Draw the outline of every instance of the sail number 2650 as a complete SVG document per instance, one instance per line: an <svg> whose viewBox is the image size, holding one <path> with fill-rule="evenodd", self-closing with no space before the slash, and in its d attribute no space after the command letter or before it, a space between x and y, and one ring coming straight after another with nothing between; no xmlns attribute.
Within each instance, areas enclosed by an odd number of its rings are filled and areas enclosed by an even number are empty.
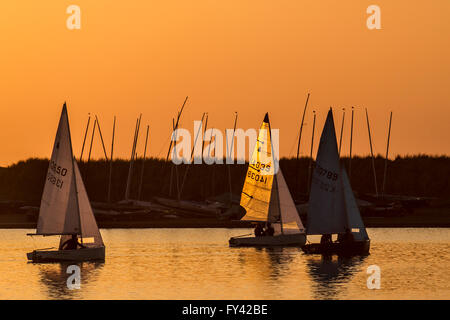
<svg viewBox="0 0 450 320"><path fill-rule="evenodd" d="M67 172L67 169L57 165L54 161L50 161L50 170L52 170L48 172L47 180L51 183L53 184L60 189L62 189L64 181L61 179L56 177L53 173L62 177L66 176Z"/></svg>
<svg viewBox="0 0 450 320"><path fill-rule="evenodd" d="M67 173L67 169L63 167L59 166L52 160L50 163L50 168L53 172L62 176L65 176Z"/></svg>

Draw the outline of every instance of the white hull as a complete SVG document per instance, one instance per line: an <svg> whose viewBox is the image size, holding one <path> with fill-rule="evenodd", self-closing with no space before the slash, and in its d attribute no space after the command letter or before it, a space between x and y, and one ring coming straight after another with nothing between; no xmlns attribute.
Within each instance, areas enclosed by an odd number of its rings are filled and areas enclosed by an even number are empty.
<svg viewBox="0 0 450 320"><path fill-rule="evenodd" d="M27 258L33 262L47 262L82 261L105 260L105 247L89 248L85 248L74 250L35 250L27 254Z"/></svg>
<svg viewBox="0 0 450 320"><path fill-rule="evenodd" d="M257 247L268 247L291 246L301 246L305 245L306 241L306 235L302 233L298 233L296 234L283 234L272 236L246 237L232 237L229 241L229 245L232 247L246 246Z"/></svg>

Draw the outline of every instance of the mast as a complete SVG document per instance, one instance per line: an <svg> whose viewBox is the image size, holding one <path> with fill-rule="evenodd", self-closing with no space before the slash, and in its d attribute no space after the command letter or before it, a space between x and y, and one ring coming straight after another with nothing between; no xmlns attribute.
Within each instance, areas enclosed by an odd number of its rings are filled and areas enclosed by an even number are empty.
<svg viewBox="0 0 450 320"><path fill-rule="evenodd" d="M95 130L97 123L96 119L94 122L94 124L92 134L90 145L88 160L88 162L90 162L91 154L93 143L94 136L95 134Z"/></svg>
<svg viewBox="0 0 450 320"><path fill-rule="evenodd" d="M312 163L312 157L314 141L315 126L316 118L316 114L314 110L313 112L314 116L313 117L313 121L312 136L310 152L309 166L308 171L308 180L307 184L308 190L308 195L310 192L310 183L311 179Z"/></svg>
<svg viewBox="0 0 450 320"><path fill-rule="evenodd" d="M354 112L354 108L352 105L351 127L350 142L349 165L349 180L351 183L351 170L352 152L352 147L353 129Z"/></svg>
<svg viewBox="0 0 450 320"><path fill-rule="evenodd" d="M391 126L392 118L392 112L391 110L390 116L388 134L387 141L387 145L385 163L384 174L382 190L382 198L384 197L385 191L385 186L387 173L388 155L390 139Z"/></svg>
<svg viewBox="0 0 450 320"><path fill-rule="evenodd" d="M74 185L76 197L76 202L78 217L79 225L80 231L79 229L79 234L81 239L81 243L83 243L82 231L82 227L80 209L78 195L78 189L76 180L75 167L74 163L75 159L74 160L73 152L71 136L70 126L68 117L68 113L66 105L66 102L64 102L64 106L63 107L65 110L67 120L68 132L70 147L70 152L72 168L72 172L73 172L72 176L74 180ZM95 130L95 125L94 128Z"/></svg>
<svg viewBox="0 0 450 320"><path fill-rule="evenodd" d="M135 130L135 134L133 142L132 150L128 175L126 189L125 196L125 200L129 200L130 189L132 174L134 159L135 158L136 146L138 138L140 124L142 113L139 118L137 120Z"/></svg>
<svg viewBox="0 0 450 320"><path fill-rule="evenodd" d="M201 157L203 163L204 150L204 146L206 131L207 131L208 119L209 118L208 113L206 113L206 117L205 126L202 139ZM204 199L206 199L206 191L204 187L204 185L202 185L202 194ZM209 157L209 154L208 155Z"/></svg>
<svg viewBox="0 0 450 320"><path fill-rule="evenodd" d="M300 147L302 132L304 121L306 111L310 95L310 93L308 93L303 112L302 119L299 132L299 136L297 148L296 161L296 180L295 178L296 183L295 188L295 192L298 193L299 191L298 183L299 177L299 155Z"/></svg>
<svg viewBox="0 0 450 320"><path fill-rule="evenodd" d="M205 127L204 129L203 138L205 135L207 130L208 118L208 116L209 118L208 113L206 113ZM205 140L204 142L204 137L202 140L202 151L201 155L203 159L204 144Z"/></svg>
<svg viewBox="0 0 450 320"><path fill-rule="evenodd" d="M101 140L104 153L106 161L108 161L107 153L106 150L104 142L102 135L102 134L99 122L97 115L95 115L95 117L97 124Z"/></svg>
<svg viewBox="0 0 450 320"><path fill-rule="evenodd" d="M142 165L141 172L139 188L138 196L138 200L141 200L141 194L143 182L144 170L146 158L146 153L148 140L149 130L149 125L147 125L146 136L145 144L144 149Z"/></svg>
<svg viewBox="0 0 450 320"><path fill-rule="evenodd" d="M233 196L232 192L231 173L229 164L227 164L228 174L229 185L230 193L230 207L232 206ZM231 145L228 156L229 158L233 149L234 135L236 127L237 122L238 114L239 113L235 112L235 118L234 123L233 134L231 140ZM227 145L228 147L228 142Z"/></svg>
<svg viewBox="0 0 450 320"><path fill-rule="evenodd" d="M272 157L273 163L272 165L274 169L272 187L273 189L275 183L277 190L278 194L277 195L277 205L279 214L280 224L280 231L282 235L283 233L283 223L281 209L279 192L277 176L275 172L275 170L280 170L279 165L278 163L278 168L276 168L275 163L275 155L273 147L271 132L270 119L269 121L268 114L267 115L269 130L269 136L271 147ZM269 207L270 209L270 205L269 203Z"/></svg>
<svg viewBox="0 0 450 320"><path fill-rule="evenodd" d="M179 189L178 170L178 166L176 165L172 162L171 168L170 187L169 194L171 197L172 183L173 170L175 167L175 176L177 196L179 193ZM175 138L173 149L174 154L176 155L176 146L178 130L174 130ZM173 121L173 128L175 128L174 122L174 118Z"/></svg>
<svg viewBox="0 0 450 320"><path fill-rule="evenodd" d="M340 136L339 149L339 157L341 153L342 140L344 127L345 113L345 108L341 109L343 110L343 114L341 128Z"/></svg>
<svg viewBox="0 0 450 320"><path fill-rule="evenodd" d="M109 174L108 193L108 203L111 203L111 193L112 175L113 156L114 144L115 132L116 116L114 116L113 126L112 137L111 149L110 162Z"/></svg>
<svg viewBox="0 0 450 320"><path fill-rule="evenodd" d="M173 126L173 130L172 134L173 136L173 132L178 128L179 121L182 113L184 109L186 103L188 99L188 96L186 96L186 97L179 112L178 112L176 124L174 125ZM171 148L172 148L173 140L171 139L169 146L168 152L166 158L166 162L167 162L169 157Z"/></svg>
<svg viewBox="0 0 450 320"><path fill-rule="evenodd" d="M212 157L211 156L211 147L213 135L214 129L211 130L211 131L209 143L208 148L208 158ZM206 129L205 132L206 134Z"/></svg>
<svg viewBox="0 0 450 320"><path fill-rule="evenodd" d="M212 178L211 176L212 184L212 196L214 196L215 192L215 165L216 147L216 136L214 132L214 163L212 165Z"/></svg>
<svg viewBox="0 0 450 320"><path fill-rule="evenodd" d="M212 129L211 132L208 148L208 160L210 161L212 157L211 153L212 137L214 129ZM208 172L214 169L214 167L210 168L212 169L208 169ZM211 179L211 174L209 174L209 178ZM205 194L205 198L206 200L206 196ZM212 166L214 164L213 162ZM213 195L213 193L210 194ZM205 193L206 195L206 192Z"/></svg>
<svg viewBox="0 0 450 320"><path fill-rule="evenodd" d="M367 108L365 108L367 122L369 139L371 153L372 163L373 172L374 176L374 180L376 196L378 199L378 192L376 176L375 164L373 152L371 136L369 120L368 115Z"/></svg>
<svg viewBox="0 0 450 320"><path fill-rule="evenodd" d="M172 192L172 186L173 170L173 161L170 167L170 172L169 189L169 197L171 196ZM176 134L175 133L174 129L175 127L175 121L173 117L172 119L172 128L173 132L172 135ZM168 161L166 158L166 162ZM175 150L175 145L174 148Z"/></svg>
<svg viewBox="0 0 450 320"><path fill-rule="evenodd" d="M81 152L79 160L81 163L83 153L86 140L89 126L90 122L90 114L89 114L87 123L84 136Z"/></svg>
<svg viewBox="0 0 450 320"><path fill-rule="evenodd" d="M198 137L201 131L201 125L198 129L198 130L195 137L193 146L191 151L191 155L190 162L192 165L192 161L194 160L194 154L196 143L198 139ZM178 193L178 200L182 199L181 198L181 194L183 190L185 182L190 165L188 165L185 170L182 182L181 187ZM201 121L202 125L205 116L205 113L203 113ZM203 153L203 142L202 144L202 155Z"/></svg>

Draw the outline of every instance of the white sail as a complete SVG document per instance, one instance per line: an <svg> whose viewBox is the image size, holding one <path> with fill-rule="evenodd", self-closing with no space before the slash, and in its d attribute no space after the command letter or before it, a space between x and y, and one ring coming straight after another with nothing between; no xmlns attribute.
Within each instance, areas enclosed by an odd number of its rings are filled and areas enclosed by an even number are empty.
<svg viewBox="0 0 450 320"><path fill-rule="evenodd" d="M81 243L87 247L99 247L104 245L94 217L83 181L77 164L73 157L71 138L66 105L64 104L56 136L52 155L42 198L37 229L37 234L46 235L61 235L60 244L64 243L73 234L79 235Z"/></svg>
<svg viewBox="0 0 450 320"><path fill-rule="evenodd" d="M311 184L311 189L309 201L307 225L307 234L334 234L344 232L347 224L345 212L345 208L340 170L339 157L332 110L330 109L323 129L321 137Z"/></svg>
<svg viewBox="0 0 450 320"><path fill-rule="evenodd" d="M273 222L279 222L280 220L280 208L279 204L280 202L278 188L276 181L276 177L274 177L273 180L272 184L272 188L269 205L267 217L267 221L272 223Z"/></svg>
<svg viewBox="0 0 450 320"><path fill-rule="evenodd" d="M69 125L66 105L64 104L61 115L51 157L41 202L36 234L45 235L68 234L80 234L80 224L78 203L75 190L75 184L73 168L73 158Z"/></svg>
<svg viewBox="0 0 450 320"><path fill-rule="evenodd" d="M275 179L278 191L279 205L281 213L281 217L282 229L284 234L300 233L304 233L305 231L299 215L283 175L280 168L279 168Z"/></svg>
<svg viewBox="0 0 450 320"><path fill-rule="evenodd" d="M75 178L77 186L78 197L78 201L80 213L81 229L81 241L85 246L89 246L94 247L103 246L103 241L96 222L93 212L78 166L74 159L75 173Z"/></svg>
<svg viewBox="0 0 450 320"><path fill-rule="evenodd" d="M358 241L368 240L369 238L367 233L363 222L350 184L345 168L341 168L341 173L343 189L347 218L347 226L351 231L355 240Z"/></svg>
<svg viewBox="0 0 450 320"><path fill-rule="evenodd" d="M260 221L268 221L269 207L272 191L274 169L274 165L270 135L270 127L267 113L261 126L258 137L249 165L241 196L240 205L245 208L246 214L241 220Z"/></svg>

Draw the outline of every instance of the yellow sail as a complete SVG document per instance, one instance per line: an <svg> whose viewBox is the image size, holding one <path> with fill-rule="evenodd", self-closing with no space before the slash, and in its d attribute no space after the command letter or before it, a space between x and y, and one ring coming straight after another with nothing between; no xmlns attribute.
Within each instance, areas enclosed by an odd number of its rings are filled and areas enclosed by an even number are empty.
<svg viewBox="0 0 450 320"><path fill-rule="evenodd" d="M272 148L270 134L270 125L267 113L260 129L259 133L252 156L250 160L241 196L240 205L246 209L246 213L242 220L257 221L268 221L269 208L271 197L274 174L274 160L272 152Z"/></svg>

